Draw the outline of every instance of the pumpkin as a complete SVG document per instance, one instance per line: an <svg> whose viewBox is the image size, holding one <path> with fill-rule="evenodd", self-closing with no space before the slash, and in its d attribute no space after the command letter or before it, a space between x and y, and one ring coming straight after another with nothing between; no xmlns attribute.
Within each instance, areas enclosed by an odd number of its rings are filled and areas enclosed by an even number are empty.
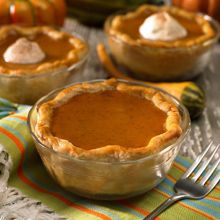
<svg viewBox="0 0 220 220"><path fill-rule="evenodd" d="M220 0L173 0L173 3L174 5L190 11L196 12L200 12L208 14L213 17L220 21Z"/></svg>
<svg viewBox="0 0 220 220"><path fill-rule="evenodd" d="M10 23L15 24L30 26L35 25L63 25L64 20L66 13L66 7L65 0L0 0L0 23L1 25Z"/></svg>

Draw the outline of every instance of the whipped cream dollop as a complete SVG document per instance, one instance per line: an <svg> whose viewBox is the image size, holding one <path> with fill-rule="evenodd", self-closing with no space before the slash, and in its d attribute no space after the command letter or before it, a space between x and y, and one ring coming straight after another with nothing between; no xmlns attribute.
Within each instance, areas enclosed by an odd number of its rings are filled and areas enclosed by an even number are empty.
<svg viewBox="0 0 220 220"><path fill-rule="evenodd" d="M24 38L19 38L16 42L9 46L3 55L5 62L9 62L19 64L32 64L37 63L41 61L45 58L45 54L40 47L36 42L29 41L29 40L23 37Z"/></svg>
<svg viewBox="0 0 220 220"><path fill-rule="evenodd" d="M141 26L140 25L139 31L142 37L146 39L153 40L169 41L176 40L183 37L187 36L187 30L174 18L166 12L159 12L147 17Z"/></svg>

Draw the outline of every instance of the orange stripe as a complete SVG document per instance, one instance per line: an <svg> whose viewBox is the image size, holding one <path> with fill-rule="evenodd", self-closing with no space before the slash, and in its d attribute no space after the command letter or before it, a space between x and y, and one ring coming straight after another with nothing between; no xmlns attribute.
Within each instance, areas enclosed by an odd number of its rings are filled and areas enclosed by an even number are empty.
<svg viewBox="0 0 220 220"><path fill-rule="evenodd" d="M185 172L187 168L186 168L183 166L175 162L172 164L177 168L183 172Z"/></svg>
<svg viewBox="0 0 220 220"><path fill-rule="evenodd" d="M11 119L11 117L20 119L24 121L27 121L27 117L26 116L18 115L14 114L14 115L7 116L10 117Z"/></svg>
<svg viewBox="0 0 220 220"><path fill-rule="evenodd" d="M11 133L2 127L0 127L0 132L7 136L16 144L19 149L21 153L21 157L23 161L24 148L23 145L20 141L21 140L16 139L18 138L16 137Z"/></svg>
<svg viewBox="0 0 220 220"><path fill-rule="evenodd" d="M205 197L208 198L209 198L218 202L220 202L220 198L208 195L208 196Z"/></svg>
<svg viewBox="0 0 220 220"><path fill-rule="evenodd" d="M23 182L24 182L31 187L37 190L38 191L49 194L55 197L63 202L68 205L72 207L80 210L87 213L98 217L104 220L110 220L112 219L102 213L96 212L94 211L79 205L72 202L60 195L46 190L41 188L37 185L33 183L23 174L22 165L22 164L24 160L24 147L23 145L18 138L11 133L4 129L5 128L0 127L0 132L1 132L7 136L15 143L19 150L21 154L21 158L18 169L18 175Z"/></svg>
<svg viewBox="0 0 220 220"><path fill-rule="evenodd" d="M145 216L149 214L150 212L147 211L141 208L136 206L133 204L131 204L124 200L120 200L122 201L118 201L118 202L127 207L136 211ZM156 220L160 220L160 218L158 217L156 218L154 219Z"/></svg>
<svg viewBox="0 0 220 220"><path fill-rule="evenodd" d="M183 166L175 162L174 162L173 166L182 171L183 172L187 171L185 170L187 169ZM217 185L215 188L216 189L219 191L220 191L220 186ZM209 184L209 181L208 182Z"/></svg>
<svg viewBox="0 0 220 220"><path fill-rule="evenodd" d="M175 183L177 181L173 176L172 178L171 174L168 174L167 177L171 182Z"/></svg>
<svg viewBox="0 0 220 220"><path fill-rule="evenodd" d="M206 217L211 220L215 220L216 219L212 216L206 213L191 206L187 205L184 203L180 201L179 200L179 204L189 209L190 209L199 214ZM153 190L158 192L167 198L171 197L167 194L161 191L156 188L153 189Z"/></svg>

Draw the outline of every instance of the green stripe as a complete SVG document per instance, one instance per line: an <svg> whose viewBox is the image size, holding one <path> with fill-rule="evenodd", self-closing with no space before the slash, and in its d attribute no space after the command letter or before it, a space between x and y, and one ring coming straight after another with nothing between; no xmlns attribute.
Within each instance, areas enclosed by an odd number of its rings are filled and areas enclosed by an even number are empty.
<svg viewBox="0 0 220 220"><path fill-rule="evenodd" d="M8 100L1 98L0 99L0 106L11 107L9 108L17 109L18 105L10 102Z"/></svg>

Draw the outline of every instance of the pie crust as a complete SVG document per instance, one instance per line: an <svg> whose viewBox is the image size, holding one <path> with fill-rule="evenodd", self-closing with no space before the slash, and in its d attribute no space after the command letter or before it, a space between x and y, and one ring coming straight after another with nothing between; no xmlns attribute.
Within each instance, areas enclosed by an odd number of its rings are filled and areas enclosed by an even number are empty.
<svg viewBox="0 0 220 220"><path fill-rule="evenodd" d="M113 18L111 27L109 27L109 34L117 36L117 38L123 41L128 43L133 46L137 45L138 46L143 45L152 47L167 48L186 47L190 47L196 45L201 44L209 39L213 38L216 34L216 33L210 23L210 22L205 19L204 16L189 12L175 7L171 7L165 6L161 7L150 5L142 5L135 11L122 15L118 15ZM141 37L135 39L126 33L120 28L127 25L131 26L129 21L134 21L139 17L143 17L147 18L151 14L159 12L160 11L165 11L172 15L177 19L184 19L188 23L193 22L198 25L201 29L202 33L197 36L193 37L187 37L179 39L172 41L150 40L145 39Z"/></svg>
<svg viewBox="0 0 220 220"><path fill-rule="evenodd" d="M72 47L66 55L65 57L58 58L54 60L50 61L43 61L38 64L33 68L27 68L27 66L17 64L18 68L12 69L7 66L0 65L0 74L19 75L28 75L49 72L47 71L52 71L60 67L69 67L74 64L78 62L83 58L84 58L88 50L88 47L84 41L79 38L67 33L59 31L51 27L46 26L28 27L22 27L14 25L8 25L0 28L0 44L5 41L10 34L17 34L21 37L25 37L30 38L39 34L45 35L54 40L60 40L65 39ZM44 52L44 48L40 48L43 50ZM53 49L56 50L56 48Z"/></svg>
<svg viewBox="0 0 220 220"><path fill-rule="evenodd" d="M58 152L72 156L76 158L92 160L107 161L123 161L137 159L159 151L176 140L182 134L181 123L181 117L178 109L174 103L161 92L153 88L145 87L138 85L130 85L126 83L118 81L114 79L111 79L100 82L76 84L66 88L59 92L57 96L51 100L39 105L37 108L37 119L35 129L35 133L42 144ZM51 131L51 123L53 119L53 110L68 102L73 97L85 93L93 93L107 90L113 90L126 93L144 98L151 101L157 108L166 113L165 132L152 138L146 146L135 148L127 148L123 146L115 145L108 145L93 149L88 150L75 146L67 140L61 139L53 135Z"/></svg>

